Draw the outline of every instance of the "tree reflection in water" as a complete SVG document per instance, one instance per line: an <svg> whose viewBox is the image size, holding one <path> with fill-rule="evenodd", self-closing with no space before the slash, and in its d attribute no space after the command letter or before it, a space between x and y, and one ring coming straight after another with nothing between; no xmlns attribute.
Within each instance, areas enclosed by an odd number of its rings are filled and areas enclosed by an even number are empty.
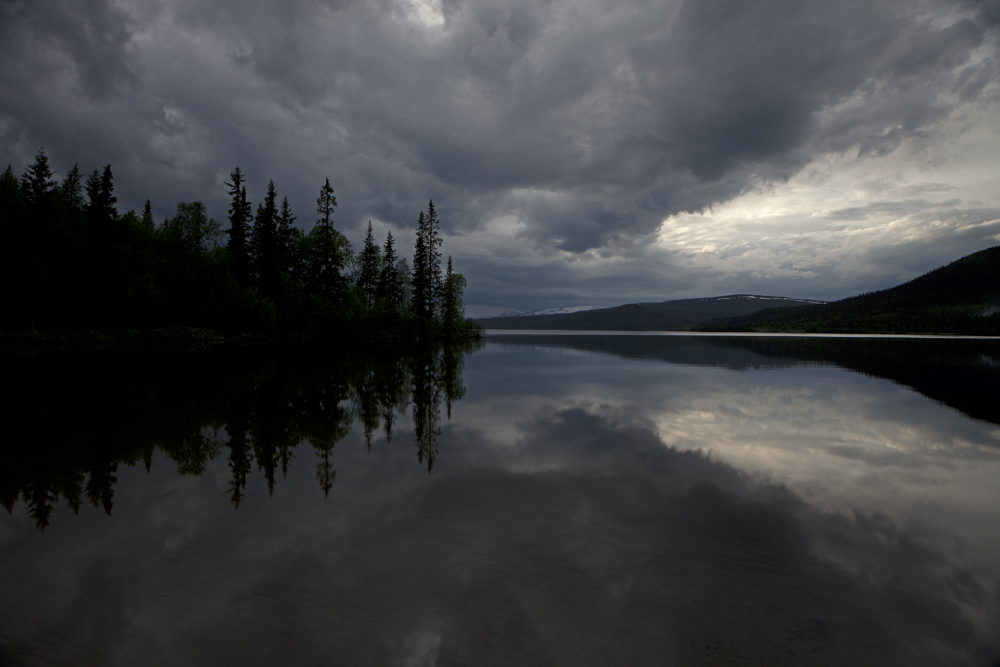
<svg viewBox="0 0 1000 667"><path fill-rule="evenodd" d="M463 397L463 357L480 345L459 346L413 347L400 350L325 350L312 347L228 347L206 351L9 354L0 357L8 387L17 391L0 409L3 427L0 474L0 502L10 513L21 498L40 531L44 531L60 496L77 513L84 495L91 504L111 514L118 466L144 462L148 471L155 451L160 450L176 463L180 474L199 475L227 448L230 476L228 496L237 509L256 465L272 494L278 477L287 475L296 448L307 442L316 452L318 485L328 496L336 475L333 450L359 421L369 452L380 430L389 444L399 419L411 411L418 461L432 471L436 456L442 402L450 419L452 404Z"/></svg>

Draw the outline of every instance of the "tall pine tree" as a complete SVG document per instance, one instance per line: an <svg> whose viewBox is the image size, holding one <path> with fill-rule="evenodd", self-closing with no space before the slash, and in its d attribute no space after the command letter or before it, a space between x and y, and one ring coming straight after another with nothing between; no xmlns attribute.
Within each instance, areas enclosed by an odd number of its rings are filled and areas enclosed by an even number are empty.
<svg viewBox="0 0 1000 667"><path fill-rule="evenodd" d="M151 203L150 199L146 199L141 218L142 225L150 230L155 229L155 223L152 211Z"/></svg>
<svg viewBox="0 0 1000 667"><path fill-rule="evenodd" d="M14 259L16 270L14 278L15 300L12 306L18 311L22 326L29 324L33 330L38 321L46 322L46 309L53 286L53 278L47 259L48 239L53 235L52 222L55 212L55 179L43 149L39 149L34 162L22 175L20 188L25 206L22 212L23 216L15 231L15 246L18 254Z"/></svg>
<svg viewBox="0 0 1000 667"><path fill-rule="evenodd" d="M26 169L21 179L21 190L28 206L36 206L43 205L53 192L56 183L53 179L54 174L48 164L48 158L45 154L43 149L39 149L34 163Z"/></svg>
<svg viewBox="0 0 1000 667"><path fill-rule="evenodd" d="M453 272L452 259L449 254L447 268L443 284L442 307L442 326L446 335L455 336L462 330L465 320L463 298L463 293L467 283L465 278L462 274Z"/></svg>
<svg viewBox="0 0 1000 667"><path fill-rule="evenodd" d="M86 214L89 239L88 259L90 266L89 271L92 281L89 287L89 308L98 322L117 326L121 309L121 298L126 286L121 283L122 263L118 243L121 237L116 206L117 198L114 194L113 176L110 164L106 165L103 172L96 170L87 178L85 189L89 201Z"/></svg>
<svg viewBox="0 0 1000 667"><path fill-rule="evenodd" d="M369 220L366 236L360 258L360 267L358 279L358 286L365 295L368 309L373 309L376 302L381 268L381 254L379 246L374 242L373 227Z"/></svg>
<svg viewBox="0 0 1000 667"><path fill-rule="evenodd" d="M441 248L443 241L440 236L440 224L432 199L429 203L426 219L427 270L429 275L431 288L431 316L436 317L440 316L443 287L441 260L442 256Z"/></svg>
<svg viewBox="0 0 1000 667"><path fill-rule="evenodd" d="M296 217L292 212L287 195L282 200L277 227L278 235L279 260L279 270L297 278L299 271L298 251L301 232L294 224Z"/></svg>
<svg viewBox="0 0 1000 667"><path fill-rule="evenodd" d="M29 320L24 318L26 297L23 291L25 278L25 252L24 244L28 242L24 218L23 196L12 167L9 165L0 177L0 289L5 290L7 307L0 308L0 327L13 329L24 328Z"/></svg>
<svg viewBox="0 0 1000 667"><path fill-rule="evenodd" d="M249 247L249 238L251 231L252 206L247 199L247 193L245 185L246 177L237 165L230 176L232 181L225 184L230 188L228 192L231 198L231 205L228 211L230 227L227 231L228 239L226 246L237 282L248 287L251 283L251 272L252 268Z"/></svg>
<svg viewBox="0 0 1000 667"><path fill-rule="evenodd" d="M333 227L334 221L332 217L337 204L329 179L326 179L317 201L318 220L306 239L306 286L312 296L320 300L322 307L336 306L342 303L346 295L347 284L342 272L344 262L343 252L346 248L346 242Z"/></svg>
<svg viewBox="0 0 1000 667"><path fill-rule="evenodd" d="M252 232L251 245L253 256L253 264L257 279L258 292L266 296L274 296L278 286L281 256L278 232L278 213L276 199L276 191L273 181L270 180L263 204L258 207L257 214Z"/></svg>
<svg viewBox="0 0 1000 667"><path fill-rule="evenodd" d="M427 218L422 210L419 214L413 260L412 275L412 306L413 312L417 319L423 322L427 322L433 318L433 282L429 271Z"/></svg>
<svg viewBox="0 0 1000 667"><path fill-rule="evenodd" d="M397 266L398 258L395 251L393 237L389 229L385 242L382 255L377 294L379 299L383 299L394 308L398 308L402 300L401 289Z"/></svg>

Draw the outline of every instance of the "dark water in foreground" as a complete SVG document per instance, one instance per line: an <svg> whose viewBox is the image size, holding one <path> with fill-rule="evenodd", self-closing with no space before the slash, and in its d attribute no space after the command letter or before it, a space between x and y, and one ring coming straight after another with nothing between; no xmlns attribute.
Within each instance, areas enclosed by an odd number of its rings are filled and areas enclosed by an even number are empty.
<svg viewBox="0 0 1000 667"><path fill-rule="evenodd" d="M510 335L490 338L478 351L339 355L316 350L226 349L194 353L0 354L8 395L0 409L0 500L10 513L0 514L0 665L341 665L1000 665L1000 345L993 341L792 339Z"/></svg>

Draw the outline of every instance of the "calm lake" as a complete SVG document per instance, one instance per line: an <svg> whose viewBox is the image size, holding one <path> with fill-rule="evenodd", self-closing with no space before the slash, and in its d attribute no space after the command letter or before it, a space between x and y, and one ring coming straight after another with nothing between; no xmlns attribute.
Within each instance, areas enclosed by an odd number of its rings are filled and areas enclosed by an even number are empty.
<svg viewBox="0 0 1000 667"><path fill-rule="evenodd" d="M488 335L477 349L374 351L237 346L187 351L0 352L5 385L0 455L0 665L955 665L1000 666L1000 341L719 336Z"/></svg>

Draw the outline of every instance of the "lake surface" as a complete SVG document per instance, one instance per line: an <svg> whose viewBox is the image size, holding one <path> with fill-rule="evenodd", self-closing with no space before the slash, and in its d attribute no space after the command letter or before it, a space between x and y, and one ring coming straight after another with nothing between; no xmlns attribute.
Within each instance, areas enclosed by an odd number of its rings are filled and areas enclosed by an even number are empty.
<svg viewBox="0 0 1000 667"><path fill-rule="evenodd" d="M2 405L0 552L0 665L963 665L997 667L1000 658L1000 341L963 340L564 335L490 335L478 350L401 350L393 354L309 348L231 347L194 351L0 353L8 397Z"/></svg>

